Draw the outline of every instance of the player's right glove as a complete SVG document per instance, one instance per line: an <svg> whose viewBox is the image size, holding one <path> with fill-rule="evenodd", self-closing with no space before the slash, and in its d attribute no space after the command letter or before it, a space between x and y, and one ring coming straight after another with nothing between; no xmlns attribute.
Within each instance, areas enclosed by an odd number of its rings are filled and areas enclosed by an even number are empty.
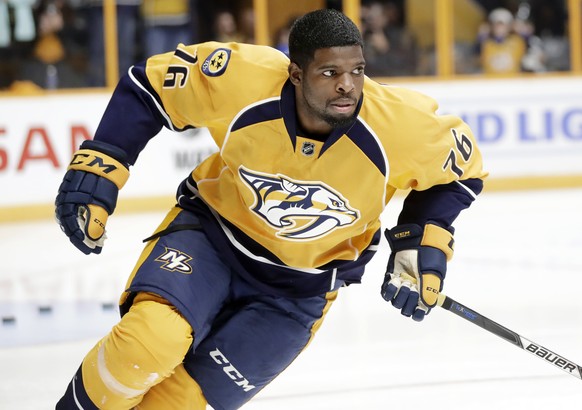
<svg viewBox="0 0 582 410"><path fill-rule="evenodd" d="M416 321L421 321L436 304L441 290L446 273L447 261L453 257L453 235L450 231L432 223L427 223L424 227L414 224L403 224L386 231L385 235L392 251L388 263L387 270L381 290L381 294L386 301L390 301L394 307L401 310L402 314L409 317Z"/></svg>
<svg viewBox="0 0 582 410"><path fill-rule="evenodd" d="M59 189L55 202L55 216L62 230L74 245L85 254L100 253L105 239L105 227L108 217L115 209L119 190L126 182L129 176L129 168L126 158L126 153L117 147L101 141L83 141L79 150L75 152Z"/></svg>

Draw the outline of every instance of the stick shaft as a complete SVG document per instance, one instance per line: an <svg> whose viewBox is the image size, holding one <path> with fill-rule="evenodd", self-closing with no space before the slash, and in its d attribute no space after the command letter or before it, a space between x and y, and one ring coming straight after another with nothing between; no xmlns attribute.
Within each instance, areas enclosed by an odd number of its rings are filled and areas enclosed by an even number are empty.
<svg viewBox="0 0 582 410"><path fill-rule="evenodd" d="M480 314L447 296L441 294L439 298L439 305L444 309L449 311L482 328L527 351L569 374L582 380L582 367L542 346L527 339L513 331Z"/></svg>

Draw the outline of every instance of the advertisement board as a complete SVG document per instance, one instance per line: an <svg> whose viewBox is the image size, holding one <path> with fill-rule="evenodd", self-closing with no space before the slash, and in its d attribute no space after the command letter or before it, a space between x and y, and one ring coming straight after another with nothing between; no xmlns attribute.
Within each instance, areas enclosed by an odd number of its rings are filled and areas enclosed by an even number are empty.
<svg viewBox="0 0 582 410"><path fill-rule="evenodd" d="M471 80L435 82L419 82L390 85L412 88L431 96L439 102L439 113L461 115L473 129L492 180L501 178L556 177L582 175L582 77L534 77L525 79ZM49 205L53 202L59 185L72 154L83 140L93 136L109 98L107 92L64 94L29 97L7 97L0 99L0 210L26 205ZM178 133L164 129L146 147L131 170L130 178L120 198L144 198L173 195L178 184L201 160L217 149L205 128Z"/></svg>

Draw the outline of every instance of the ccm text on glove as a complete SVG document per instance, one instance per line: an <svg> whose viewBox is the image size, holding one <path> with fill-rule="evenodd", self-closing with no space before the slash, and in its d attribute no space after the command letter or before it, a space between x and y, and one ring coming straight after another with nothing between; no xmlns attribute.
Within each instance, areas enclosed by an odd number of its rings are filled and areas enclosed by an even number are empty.
<svg viewBox="0 0 582 410"><path fill-rule="evenodd" d="M402 314L420 322L437 303L439 293L442 289L448 261L453 257L453 232L429 222L424 227L414 224L403 224L386 231L385 235L389 243L392 252L389 258L387 269L380 293L386 301L390 301L394 307L401 310ZM416 278L416 284L406 279L406 274Z"/></svg>
<svg viewBox="0 0 582 410"><path fill-rule="evenodd" d="M105 227L108 218L115 209L119 190L123 187L129 177L129 167L125 159L126 155L124 151L112 145L95 141L85 141L77 152L75 152L59 189L55 203L56 207L56 218L59 224L72 243L85 254L100 253L105 239Z"/></svg>

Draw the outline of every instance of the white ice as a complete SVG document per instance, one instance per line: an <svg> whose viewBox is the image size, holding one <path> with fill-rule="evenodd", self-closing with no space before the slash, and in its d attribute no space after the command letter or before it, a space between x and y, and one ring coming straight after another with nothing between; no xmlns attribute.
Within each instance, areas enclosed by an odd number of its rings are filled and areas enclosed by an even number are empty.
<svg viewBox="0 0 582 410"><path fill-rule="evenodd" d="M438 307L420 324L404 318L378 295L387 257L387 243L370 264L362 284L343 289L314 341L289 369L243 408L250 410L327 409L420 409L435 410L574 409L582 405L582 381L488 332ZM53 221L0 225L0 316L8 322L0 324L0 410L52 409L89 348L117 321L116 300L141 249L141 239L147 236L164 216L164 212L134 215L114 215L108 225L109 237L102 255L85 257L72 247ZM582 189L483 193L470 209L461 214L456 224L456 254L449 266L444 292L467 306L576 363L582 362ZM386 228L394 224L402 202L397 197L383 217Z"/></svg>

